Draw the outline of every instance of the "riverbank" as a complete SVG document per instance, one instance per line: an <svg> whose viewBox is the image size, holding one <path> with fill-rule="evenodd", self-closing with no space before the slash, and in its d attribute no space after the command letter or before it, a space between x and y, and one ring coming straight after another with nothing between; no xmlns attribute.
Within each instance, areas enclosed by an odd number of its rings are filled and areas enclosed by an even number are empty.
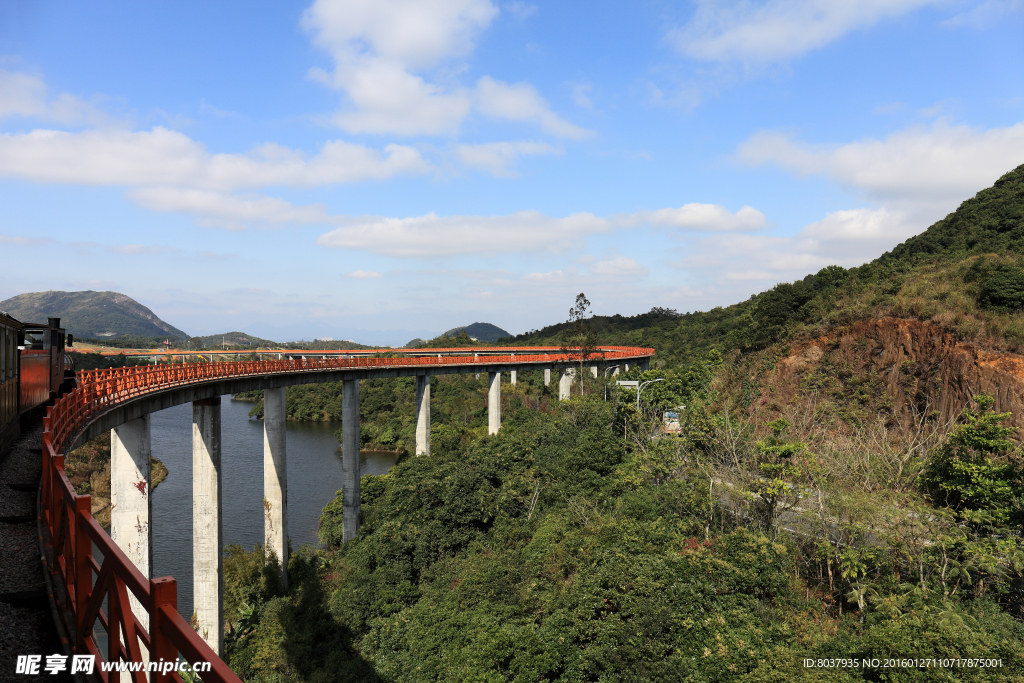
<svg viewBox="0 0 1024 683"><path fill-rule="evenodd" d="M111 433L108 431L74 450L68 456L65 461L65 472L78 494L91 496L92 510L93 517L107 530L110 525L110 481ZM155 490L168 477L168 470L162 461L151 457L151 490Z"/></svg>

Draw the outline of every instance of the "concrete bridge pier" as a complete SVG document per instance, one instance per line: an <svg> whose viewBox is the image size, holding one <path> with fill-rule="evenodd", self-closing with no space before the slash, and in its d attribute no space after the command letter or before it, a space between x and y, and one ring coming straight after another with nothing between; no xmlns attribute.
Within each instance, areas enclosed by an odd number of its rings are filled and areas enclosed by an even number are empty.
<svg viewBox="0 0 1024 683"><path fill-rule="evenodd" d="M597 379L599 370L597 365L592 365L594 366L590 366L590 372L593 378Z"/></svg>
<svg viewBox="0 0 1024 683"><path fill-rule="evenodd" d="M474 362L479 362L479 354L474 354ZM478 372L479 373L475 373L475 379L479 380L480 378L480 373Z"/></svg>
<svg viewBox="0 0 1024 683"><path fill-rule="evenodd" d="M348 542L355 539L359 526L360 504L360 435L359 412L359 381L345 379L343 383L342 430L343 500L343 542Z"/></svg>
<svg viewBox="0 0 1024 683"><path fill-rule="evenodd" d="M559 400L562 401L568 400L571 394L571 389L575 373L575 368L565 368L561 374L559 382Z"/></svg>
<svg viewBox="0 0 1024 683"><path fill-rule="evenodd" d="M491 435L498 433L501 423L501 372L490 372L488 375L489 386L488 399L488 434Z"/></svg>
<svg viewBox="0 0 1024 683"><path fill-rule="evenodd" d="M551 381L551 369L547 367L544 371L544 386L549 386Z"/></svg>
<svg viewBox="0 0 1024 683"><path fill-rule="evenodd" d="M510 372L510 382L513 386L517 384L517 370L513 368Z"/></svg>
<svg viewBox="0 0 1024 683"><path fill-rule="evenodd" d="M430 375L416 375L416 455L430 455Z"/></svg>
<svg viewBox="0 0 1024 683"><path fill-rule="evenodd" d="M285 387L264 390L264 531L266 552L273 551L280 563L283 584L287 589L288 581L287 567L288 561L287 492L286 443L286 410Z"/></svg>
<svg viewBox="0 0 1024 683"><path fill-rule="evenodd" d="M193 528L194 608L199 634L219 656L223 654L223 561L221 454L221 398L217 397L193 402Z"/></svg>
<svg viewBox="0 0 1024 683"><path fill-rule="evenodd" d="M148 414L114 428L111 432L111 537L114 542L147 578L151 578L152 571L151 480L151 442L150 415ZM148 631L150 627L149 615L130 590L128 594L132 611L139 623ZM149 662L148 650L142 646L143 660Z"/></svg>

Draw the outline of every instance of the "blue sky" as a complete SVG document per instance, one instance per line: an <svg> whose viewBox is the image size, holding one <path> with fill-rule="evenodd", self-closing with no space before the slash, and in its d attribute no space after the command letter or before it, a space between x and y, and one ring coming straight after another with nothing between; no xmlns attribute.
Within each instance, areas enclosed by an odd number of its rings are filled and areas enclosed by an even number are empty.
<svg viewBox="0 0 1024 683"><path fill-rule="evenodd" d="M123 291L192 335L238 329L279 340L328 337L391 345L481 320L517 333L563 320L576 294L585 291L596 313L632 315L659 306L689 311L725 305L832 264L857 266L925 228L1024 159L1024 0L814 0L540 3L481 0L329 0L265 3L90 3L7 0L0 12L0 300L27 291L89 289Z"/></svg>

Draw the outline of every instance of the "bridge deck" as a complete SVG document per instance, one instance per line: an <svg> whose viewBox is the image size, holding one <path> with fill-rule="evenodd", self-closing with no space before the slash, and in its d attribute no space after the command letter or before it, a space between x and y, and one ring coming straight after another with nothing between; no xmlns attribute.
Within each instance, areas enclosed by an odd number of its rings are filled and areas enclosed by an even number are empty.
<svg viewBox="0 0 1024 683"><path fill-rule="evenodd" d="M154 661L175 662L180 652L189 662L206 661L213 667L202 675L204 681L241 683L211 647L176 612L176 583L170 576L150 580L92 518L90 496L77 494L64 472L64 454L83 441L156 410L187 402L202 402L226 394L255 389L275 389L296 384L343 381L355 389L356 422L359 379L475 372L498 373L511 370L563 367L577 364L580 358L551 347L484 347L455 349L421 349L381 358L378 351L347 352L348 357L317 358L140 366L80 372L78 386L48 409L43 435L43 476L39 499L42 548L60 623L74 653L101 655L91 632L96 624L125 637L109 639L108 661L139 660L144 647ZM583 361L587 366L606 366L618 360L646 363L655 351L649 348L605 347ZM358 517L358 466L354 484L346 488L354 498L352 510L346 507L346 519L351 517L354 530ZM180 681L178 674L164 670L153 678L157 681ZM500 392L500 377L492 378L491 397Z"/></svg>

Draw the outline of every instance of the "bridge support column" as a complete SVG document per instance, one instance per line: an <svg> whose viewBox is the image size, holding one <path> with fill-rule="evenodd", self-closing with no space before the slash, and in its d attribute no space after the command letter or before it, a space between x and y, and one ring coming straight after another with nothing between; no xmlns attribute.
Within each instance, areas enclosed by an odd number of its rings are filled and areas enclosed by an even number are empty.
<svg viewBox="0 0 1024 683"><path fill-rule="evenodd" d="M551 381L551 369L547 367L544 371L544 386L549 386Z"/></svg>
<svg viewBox="0 0 1024 683"><path fill-rule="evenodd" d="M281 564L281 574L284 587L288 585L287 563L288 558L286 438L286 411L285 388L264 389L264 531L266 552L273 551Z"/></svg>
<svg viewBox="0 0 1024 683"><path fill-rule="evenodd" d="M430 375L417 375L416 380L416 455L430 455Z"/></svg>
<svg viewBox="0 0 1024 683"><path fill-rule="evenodd" d="M618 366L612 369L611 376L613 377L617 376L620 374L620 370L621 366Z"/></svg>
<svg viewBox="0 0 1024 683"><path fill-rule="evenodd" d="M489 387L488 396L488 434L492 435L498 433L501 423L501 372L488 372Z"/></svg>
<svg viewBox="0 0 1024 683"><path fill-rule="evenodd" d="M151 481L151 443L150 414L147 414L114 428L111 433L111 538L147 579L151 578L152 570ZM128 591L129 600L133 614L147 632L150 628L149 612L139 603L132 592ZM148 663L149 655L143 646L143 660Z"/></svg>
<svg viewBox="0 0 1024 683"><path fill-rule="evenodd" d="M598 366L595 365L590 367L590 372L592 376L595 380L598 376Z"/></svg>
<svg viewBox="0 0 1024 683"><path fill-rule="evenodd" d="M479 360L479 354L474 354L474 362L478 362ZM480 373L478 372L476 373L475 374L475 379L479 380L480 378Z"/></svg>
<svg viewBox="0 0 1024 683"><path fill-rule="evenodd" d="M568 400L571 394L571 389L575 373L574 368L565 368L561 374L559 384L559 400L562 401Z"/></svg>
<svg viewBox="0 0 1024 683"><path fill-rule="evenodd" d="M218 655L223 655L223 597L222 532L221 433L221 412L220 397L193 402L193 525L194 609L200 635Z"/></svg>
<svg viewBox="0 0 1024 683"><path fill-rule="evenodd" d="M510 382L513 386L517 384L517 370L513 368L510 372Z"/></svg>
<svg viewBox="0 0 1024 683"><path fill-rule="evenodd" d="M356 537L359 525L360 503L360 436L359 413L359 380L343 380L342 432L343 498L343 542L349 542Z"/></svg>

